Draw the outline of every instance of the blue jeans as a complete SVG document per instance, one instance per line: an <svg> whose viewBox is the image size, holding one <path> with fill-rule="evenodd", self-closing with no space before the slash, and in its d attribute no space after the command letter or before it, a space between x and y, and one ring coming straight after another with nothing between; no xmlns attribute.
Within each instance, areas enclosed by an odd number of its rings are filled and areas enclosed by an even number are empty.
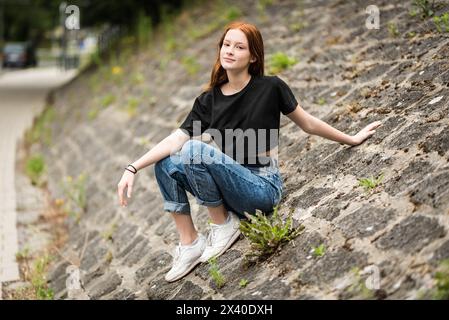
<svg viewBox="0 0 449 320"><path fill-rule="evenodd" d="M271 214L280 201L283 189L283 183L276 160L272 159L269 166L261 167L253 167L240 164L217 148L198 140L188 140L179 151L157 162L154 167L155 176L164 200L164 211L190 215L191 211L186 191L193 195L199 205L214 207L223 204L227 210L231 210L241 218L245 218L244 213L255 214L255 209L259 209L266 214Z"/></svg>

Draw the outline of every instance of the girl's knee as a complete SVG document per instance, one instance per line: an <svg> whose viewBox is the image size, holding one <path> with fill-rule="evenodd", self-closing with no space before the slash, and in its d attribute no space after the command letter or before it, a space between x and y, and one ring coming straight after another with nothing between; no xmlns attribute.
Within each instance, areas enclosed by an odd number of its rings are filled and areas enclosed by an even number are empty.
<svg viewBox="0 0 449 320"><path fill-rule="evenodd" d="M154 168L155 172L156 175L162 173L160 172L168 171L168 170L171 165L170 155L158 161L154 164Z"/></svg>
<svg viewBox="0 0 449 320"><path fill-rule="evenodd" d="M158 161L154 164L154 169L156 177L157 176L162 174L169 175L174 172L178 170L178 171L182 169L182 165L181 158L179 154L172 154Z"/></svg>

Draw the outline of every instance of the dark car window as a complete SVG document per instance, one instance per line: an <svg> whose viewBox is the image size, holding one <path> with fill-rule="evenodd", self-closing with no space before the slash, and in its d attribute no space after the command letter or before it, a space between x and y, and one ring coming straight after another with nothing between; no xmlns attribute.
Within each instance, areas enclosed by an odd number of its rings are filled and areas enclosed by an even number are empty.
<svg viewBox="0 0 449 320"><path fill-rule="evenodd" d="M21 45L6 45L4 49L4 52L9 54L10 53L21 53L25 51L25 47Z"/></svg>

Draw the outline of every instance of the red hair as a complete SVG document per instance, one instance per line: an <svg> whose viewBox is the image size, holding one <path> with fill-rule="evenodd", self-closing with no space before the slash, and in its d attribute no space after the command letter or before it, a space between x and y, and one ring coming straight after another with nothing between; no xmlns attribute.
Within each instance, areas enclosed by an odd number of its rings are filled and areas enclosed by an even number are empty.
<svg viewBox="0 0 449 320"><path fill-rule="evenodd" d="M205 92L216 86L220 86L228 81L226 70L221 66L220 59L220 51L227 32L231 29L239 29L245 34L248 41L249 50L251 55L256 58L256 62L250 63L248 70L249 74L256 76L257 75L264 75L264 49L263 40L260 32L255 25L239 21L235 21L228 24L225 28L225 30L218 44L218 51L216 60L211 73L211 78L209 83L205 88Z"/></svg>

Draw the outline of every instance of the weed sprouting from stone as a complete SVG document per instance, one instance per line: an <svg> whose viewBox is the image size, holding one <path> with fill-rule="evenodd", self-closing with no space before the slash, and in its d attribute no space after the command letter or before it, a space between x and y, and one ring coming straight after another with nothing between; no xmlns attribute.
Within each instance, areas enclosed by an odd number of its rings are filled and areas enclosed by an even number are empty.
<svg viewBox="0 0 449 320"><path fill-rule="evenodd" d="M217 287L218 288L219 288L223 287L226 282L224 277L220 270L219 270L217 262L216 257L213 257L208 260L209 266L209 274Z"/></svg>
<svg viewBox="0 0 449 320"><path fill-rule="evenodd" d="M384 174L382 173L378 178L374 178L372 175L371 178L363 178L359 179L359 186L360 186L364 187L366 191L368 191L378 186L383 179L384 178Z"/></svg>
<svg viewBox="0 0 449 320"><path fill-rule="evenodd" d="M248 218L248 221L242 221L240 225L240 229L250 242L253 250L254 251L248 255L251 256L265 257L272 254L277 250L279 246L297 237L304 228L302 225L295 228L293 226L293 219L291 213L285 222L278 214L278 207L275 205L273 214L269 216L264 215L260 210L256 210L256 215L250 215L245 213Z"/></svg>

